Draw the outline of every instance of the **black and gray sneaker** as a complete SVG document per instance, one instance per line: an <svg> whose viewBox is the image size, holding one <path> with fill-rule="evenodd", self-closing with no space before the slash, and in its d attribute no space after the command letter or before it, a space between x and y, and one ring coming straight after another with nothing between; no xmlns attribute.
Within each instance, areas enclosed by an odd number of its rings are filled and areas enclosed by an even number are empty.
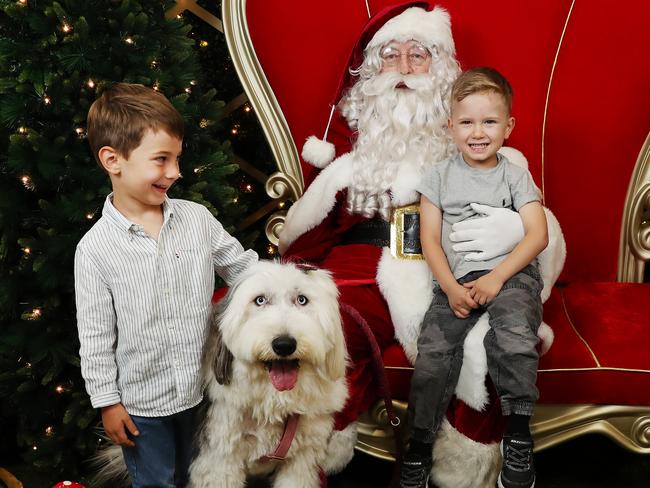
<svg viewBox="0 0 650 488"><path fill-rule="evenodd" d="M414 454L406 454L401 464L400 471L399 488L427 488L432 465L432 459L431 454L425 457Z"/></svg>
<svg viewBox="0 0 650 488"><path fill-rule="evenodd" d="M527 435L511 435L505 434L501 445L501 449L503 456L503 466L500 474L498 478L498 488L533 488L535 485L535 472L533 460L533 441L531 437Z"/></svg>

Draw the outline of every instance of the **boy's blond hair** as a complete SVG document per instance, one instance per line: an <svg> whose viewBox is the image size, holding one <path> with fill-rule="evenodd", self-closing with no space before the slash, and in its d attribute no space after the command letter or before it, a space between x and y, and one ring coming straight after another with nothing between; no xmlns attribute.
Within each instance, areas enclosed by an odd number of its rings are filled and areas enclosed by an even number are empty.
<svg viewBox="0 0 650 488"><path fill-rule="evenodd" d="M507 79L496 70L488 67L479 67L470 69L464 72L457 78L452 87L451 97L453 102L460 102L468 96L476 93L487 92L494 92L501 96L505 101L508 113L511 114L512 105L513 91L511 86Z"/></svg>
<svg viewBox="0 0 650 488"><path fill-rule="evenodd" d="M138 147L146 130L151 129L155 132L162 129L172 136L182 139L184 134L184 122L182 117L165 96L151 88L139 84L117 83L102 94L91 106L87 118L87 136L94 156L100 166L102 165L98 157L98 151L105 146L111 146L121 157L128 158L133 150Z"/></svg>

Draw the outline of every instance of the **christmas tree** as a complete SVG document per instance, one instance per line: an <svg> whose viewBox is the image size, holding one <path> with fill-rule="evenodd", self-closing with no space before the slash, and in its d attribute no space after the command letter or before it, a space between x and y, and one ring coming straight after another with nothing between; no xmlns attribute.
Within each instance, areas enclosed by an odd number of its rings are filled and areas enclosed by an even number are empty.
<svg viewBox="0 0 650 488"><path fill-rule="evenodd" d="M222 79L237 79L227 60L215 65L215 54L226 50L223 40L217 50L211 50L209 41L200 39L201 23L188 14L168 17L164 14L175 3L152 0L99 1L95 0L0 0L0 199L0 433L0 459L15 459L18 453L25 463L48 471L54 480L58 474L73 476L98 445L98 412L91 408L80 374L74 300L73 261L76 243L100 216L103 202L110 189L109 181L94 161L85 138L85 122L88 109L105 88L118 81L141 83L163 92L185 117L186 125L181 171L183 178L173 187L170 197L190 199L204 205L247 247L266 248L257 229L241 226L249 206L262 197L248 177L239 172L229 140L251 124L249 105L227 115L214 87ZM258 149L247 157L261 157L271 165L265 144L247 144ZM238 90L238 83L230 81L230 91ZM210 64L211 76L206 77L206 63ZM253 139L261 133L250 128Z"/></svg>

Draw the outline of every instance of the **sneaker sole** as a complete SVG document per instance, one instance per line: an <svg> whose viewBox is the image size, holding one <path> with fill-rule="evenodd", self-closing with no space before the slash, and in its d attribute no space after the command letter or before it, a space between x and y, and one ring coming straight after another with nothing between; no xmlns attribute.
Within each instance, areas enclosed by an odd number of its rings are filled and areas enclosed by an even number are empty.
<svg viewBox="0 0 650 488"><path fill-rule="evenodd" d="M498 488L507 488L502 484L500 476L500 474L497 480L497 484ZM535 484L535 481L533 481L529 488L534 488Z"/></svg>
<svg viewBox="0 0 650 488"><path fill-rule="evenodd" d="M434 486L432 483L431 475L429 474L426 480L425 481L425 486L428 488L430 488Z"/></svg>

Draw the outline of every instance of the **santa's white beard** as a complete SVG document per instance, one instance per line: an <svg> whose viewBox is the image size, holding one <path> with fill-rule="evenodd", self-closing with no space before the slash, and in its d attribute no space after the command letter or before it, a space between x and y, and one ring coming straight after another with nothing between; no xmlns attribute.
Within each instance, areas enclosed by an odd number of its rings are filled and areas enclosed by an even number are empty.
<svg viewBox="0 0 650 488"><path fill-rule="evenodd" d="M390 219L391 201L388 191L395 177L399 165L408 160L421 169L427 164L437 163L448 156L450 141L446 131L447 110L440 95L436 96L437 88L429 75L402 75L393 71L377 75L367 80L359 81L355 89L363 96L356 125L358 135L353 151L353 173L352 184L348 189L348 211L370 218L378 213L386 220ZM407 88L396 88L403 83Z"/></svg>

